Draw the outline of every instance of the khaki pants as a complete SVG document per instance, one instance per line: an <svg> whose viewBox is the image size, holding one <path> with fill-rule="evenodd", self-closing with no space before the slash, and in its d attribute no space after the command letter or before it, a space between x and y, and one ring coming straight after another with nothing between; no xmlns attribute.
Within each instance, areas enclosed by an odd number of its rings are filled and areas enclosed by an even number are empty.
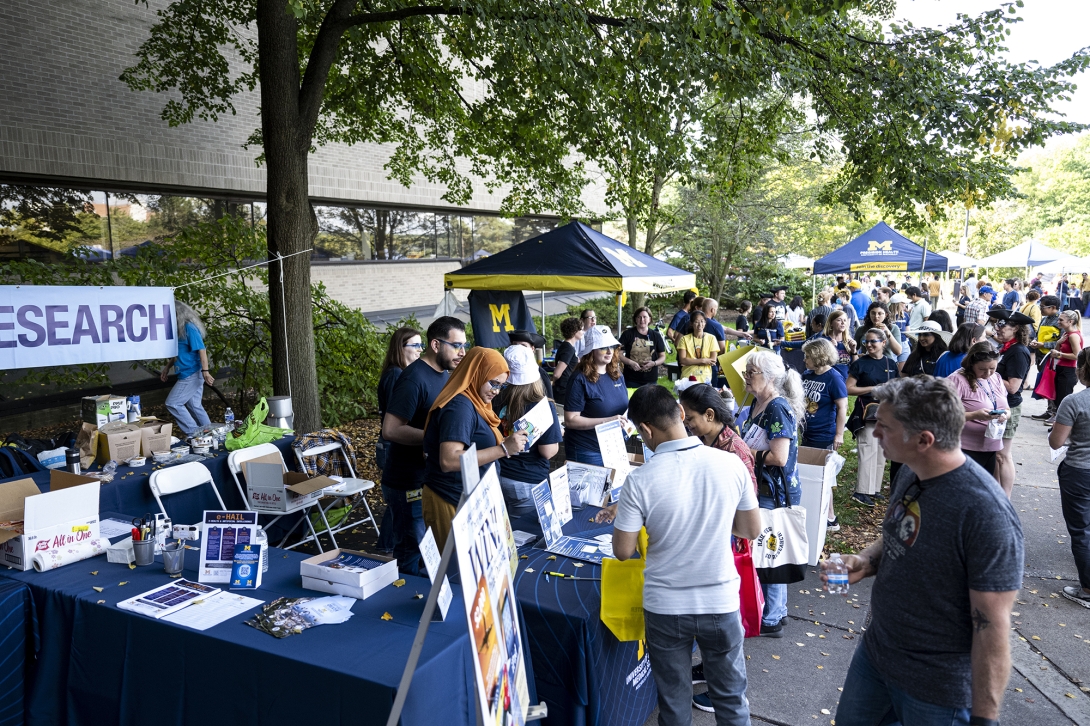
<svg viewBox="0 0 1090 726"><path fill-rule="evenodd" d="M856 492L861 494L872 495L879 493L881 489L886 461L880 445L874 436L875 423L869 423L859 431L856 440L858 451L858 476Z"/></svg>
<svg viewBox="0 0 1090 726"><path fill-rule="evenodd" d="M423 489L422 506L425 525L431 528L439 550L441 553L452 528L452 520L456 512L456 507L445 500L425 485Z"/></svg>

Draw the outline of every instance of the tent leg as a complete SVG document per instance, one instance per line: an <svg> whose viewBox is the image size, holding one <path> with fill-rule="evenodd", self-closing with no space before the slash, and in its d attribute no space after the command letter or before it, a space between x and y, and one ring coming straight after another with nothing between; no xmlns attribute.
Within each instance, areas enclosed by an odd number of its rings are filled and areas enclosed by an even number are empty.
<svg viewBox="0 0 1090 726"><path fill-rule="evenodd" d="M540 291L541 315L541 332L542 336L546 336L546 324L545 301L545 290ZM543 353L549 349L549 343L547 339L546 342Z"/></svg>
<svg viewBox="0 0 1090 726"><path fill-rule="evenodd" d="M617 303L617 336L619 337L622 331L622 297L623 293L617 293L616 297Z"/></svg>

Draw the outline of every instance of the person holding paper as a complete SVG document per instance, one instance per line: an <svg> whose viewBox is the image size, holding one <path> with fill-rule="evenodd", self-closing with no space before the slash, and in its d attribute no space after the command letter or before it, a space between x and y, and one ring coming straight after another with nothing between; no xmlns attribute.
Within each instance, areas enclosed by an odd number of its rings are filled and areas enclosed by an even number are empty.
<svg viewBox="0 0 1090 726"><path fill-rule="evenodd" d="M564 413L565 425L564 437L566 458L571 461L601 466L603 462L594 426L614 420L621 420L628 407L628 397L621 371L620 359L616 351L620 344L605 325L589 329L584 338L584 352L577 371L571 382Z"/></svg>
<svg viewBox="0 0 1090 726"><path fill-rule="evenodd" d="M557 454L563 435L554 407L548 403L542 382L540 370L531 351L524 346L512 345L503 353L510 370L507 388L492 400L492 406L501 419L501 432L507 436L518 430L526 430L530 443L529 451L501 460L499 464L499 480L510 518L537 514L531 488L548 478L550 469L549 461Z"/></svg>
<svg viewBox="0 0 1090 726"><path fill-rule="evenodd" d="M527 431L516 431L505 439L499 431L500 418L491 407L492 400L506 387L510 369L503 356L491 348L475 347L469 350L431 406L424 432L425 471L423 493L423 515L425 524L433 530L437 546L442 549L451 530L451 523L463 491L460 458L473 443L477 449L477 465L482 469L493 462L519 455L528 440Z"/></svg>

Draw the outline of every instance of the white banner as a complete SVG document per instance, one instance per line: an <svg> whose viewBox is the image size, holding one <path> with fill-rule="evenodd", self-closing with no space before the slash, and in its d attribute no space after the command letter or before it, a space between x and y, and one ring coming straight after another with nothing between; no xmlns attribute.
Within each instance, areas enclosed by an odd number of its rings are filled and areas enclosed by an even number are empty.
<svg viewBox="0 0 1090 726"><path fill-rule="evenodd" d="M173 289L164 287L0 286L0 370L91 363L172 358L178 354Z"/></svg>

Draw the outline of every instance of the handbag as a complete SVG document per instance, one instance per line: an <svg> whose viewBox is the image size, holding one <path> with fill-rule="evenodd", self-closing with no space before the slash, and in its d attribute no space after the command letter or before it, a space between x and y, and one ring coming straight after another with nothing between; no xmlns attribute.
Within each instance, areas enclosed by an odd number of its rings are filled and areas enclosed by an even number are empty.
<svg viewBox="0 0 1090 726"><path fill-rule="evenodd" d="M753 542L753 557L758 576L763 584L791 584L805 579L805 569L808 562L808 539L806 529L806 515L804 507L790 505L786 487L786 479L782 467L765 465L764 461L767 451L760 451L755 458L755 471L758 482L758 494L768 496L763 489L770 489L775 508L771 509L761 508L761 532ZM781 481L783 498L779 497Z"/></svg>
<svg viewBox="0 0 1090 726"><path fill-rule="evenodd" d="M743 538L736 538L732 536L735 566L740 578L739 596L740 604L740 613L746 638L759 637L764 606L764 596L753 559L751 547L749 541Z"/></svg>
<svg viewBox="0 0 1090 726"><path fill-rule="evenodd" d="M1056 376L1056 368L1054 356L1048 355L1045 359L1038 382L1034 389L1034 394L1050 400L1055 400L1056 396L1055 380Z"/></svg>
<svg viewBox="0 0 1090 726"><path fill-rule="evenodd" d="M643 604L644 574L648 536L645 528L641 528L636 546L640 556L623 561L606 557L602 561L600 619L620 642L645 640L645 624Z"/></svg>

